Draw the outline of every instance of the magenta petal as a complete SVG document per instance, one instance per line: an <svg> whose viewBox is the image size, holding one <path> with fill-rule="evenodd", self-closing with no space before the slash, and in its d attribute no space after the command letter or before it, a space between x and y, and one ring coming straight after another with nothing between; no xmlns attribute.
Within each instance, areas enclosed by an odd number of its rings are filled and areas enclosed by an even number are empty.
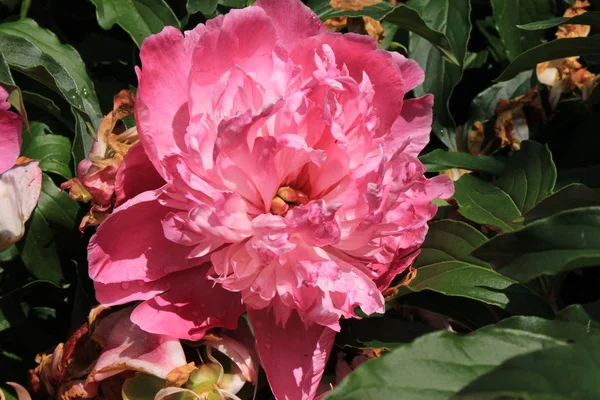
<svg viewBox="0 0 600 400"><path fill-rule="evenodd" d="M434 99L433 95L428 94L423 97L405 100L401 110L400 115L396 120L391 128L391 132L386 139L385 148L386 154L391 155L397 149L401 147L408 139L410 140L405 152L416 157L429 141L433 118L433 113L432 108Z"/></svg>
<svg viewBox="0 0 600 400"><path fill-rule="evenodd" d="M198 340L202 338L207 330L216 327L223 327L229 329L236 329L239 316L245 311L239 293L230 292L206 278L206 267L197 267L190 270L172 274L165 278L172 289L161 295L146 301L137 307L132 314L132 320L144 330L149 332L165 334L183 339Z"/></svg>
<svg viewBox="0 0 600 400"><path fill-rule="evenodd" d="M117 208L100 226L97 232L92 238L88 247L89 276L95 281L102 283L114 283L139 280L149 281L158 279L172 272L189 268L194 265L195 261L185 259L191 248L173 242L165 238L161 222L172 209L162 206L158 201L159 191L149 191L141 194Z"/></svg>
<svg viewBox="0 0 600 400"><path fill-rule="evenodd" d="M100 320L93 334L94 338L104 346L101 354L88 378L89 381L100 381L126 370L141 371L164 379L169 372L187 362L179 340L168 336L152 334L145 332L131 322L130 317L132 307L115 312Z"/></svg>
<svg viewBox="0 0 600 400"><path fill-rule="evenodd" d="M164 185L164 181L160 175L156 170L146 154L144 148L141 144L137 144L130 149L124 158L117 172L115 179L115 186L116 201L115 206L119 206L124 202L146 191L157 189Z"/></svg>
<svg viewBox="0 0 600 400"><path fill-rule="evenodd" d="M166 27L159 33L151 36L144 40L140 53L142 68L138 73L139 82L135 105L135 116L139 137L151 161L162 176L166 176L162 166L161 161L168 155L179 152L179 148L184 148L184 135L189 122L189 117L187 105L188 99L188 78L191 68L192 51L205 29L205 25L199 25L192 31L186 32L185 36L177 29L173 27Z"/></svg>
<svg viewBox="0 0 600 400"><path fill-rule="evenodd" d="M258 0L254 5L262 8L271 19L275 27L279 40L287 47L292 47L300 41L306 38L317 35L326 31L322 23L316 14L306 6L299 1L287 0Z"/></svg>
<svg viewBox="0 0 600 400"><path fill-rule="evenodd" d="M14 166L16 160L19 155L22 141L21 134L21 118L15 113L8 111L10 104L6 101L8 94L4 89L0 87L0 175Z"/></svg>
<svg viewBox="0 0 600 400"><path fill-rule="evenodd" d="M249 315L256 339L261 362L276 399L297 400L309 400L314 398L335 338L336 332L328 328L315 324L309 325L308 330L295 311L286 322L285 328L275 322L275 318L265 310L248 310Z"/></svg>

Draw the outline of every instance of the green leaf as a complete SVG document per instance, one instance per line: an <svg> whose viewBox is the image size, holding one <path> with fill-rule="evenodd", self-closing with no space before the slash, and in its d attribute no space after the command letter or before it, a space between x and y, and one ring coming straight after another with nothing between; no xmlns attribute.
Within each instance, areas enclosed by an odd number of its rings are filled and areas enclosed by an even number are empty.
<svg viewBox="0 0 600 400"><path fill-rule="evenodd" d="M404 344L409 342L422 335L434 331L433 327L420 323L404 321L387 317L381 318L367 318L360 320L352 319L344 321L342 331L335 340L339 344L359 348L383 348L388 350L392 350Z"/></svg>
<svg viewBox="0 0 600 400"><path fill-rule="evenodd" d="M491 184L469 174L464 174L455 184L455 189L454 198L457 202L459 206L459 213L469 220L482 224L487 224L495 226L506 232L512 231L520 226L518 221L521 216L521 212L509 195L499 188Z"/></svg>
<svg viewBox="0 0 600 400"><path fill-rule="evenodd" d="M470 15L470 0L460 0L452 1L452 5L446 0L410 0L407 5L417 10L430 28L443 34L448 38L459 65L454 64L446 59L441 52L435 50L435 46L422 37L414 33L410 33L409 48L409 54L425 71L425 82L414 90L415 96L421 96L427 93L433 93L436 99L434 106L434 132L448 149L457 150L454 135L455 124L448 107L448 103L455 87L462 78L464 62L467 54L467 45L470 35L471 28Z"/></svg>
<svg viewBox="0 0 600 400"><path fill-rule="evenodd" d="M473 156L469 154L437 149L419 157L420 161L426 166L428 172L438 172L453 168L460 168L490 173L497 175L501 174L505 167L505 163L488 156Z"/></svg>
<svg viewBox="0 0 600 400"><path fill-rule="evenodd" d="M148 374L138 373L135 377L127 379L124 383L122 389L122 394L123 400L154 400L156 393L166 386L165 380L156 377Z"/></svg>
<svg viewBox="0 0 600 400"><path fill-rule="evenodd" d="M7 84L14 85L15 83L12 77L12 75L10 71L10 68L1 52L0 53L0 82Z"/></svg>
<svg viewBox="0 0 600 400"><path fill-rule="evenodd" d="M56 186L50 177L44 174L42 184L42 191L37 205L28 224L28 228L24 238L18 244L21 250L21 258L28 271L37 278L49 281L59 285L63 278L60 256L56 238L57 232L72 232L77 226L76 216L79 209L78 204Z"/></svg>
<svg viewBox="0 0 600 400"><path fill-rule="evenodd" d="M79 162L88 157L92 145L94 141L92 133L93 133L93 129L85 119L77 113L74 113L75 119L75 135L72 146L72 152L74 164L74 169L76 172Z"/></svg>
<svg viewBox="0 0 600 400"><path fill-rule="evenodd" d="M43 280L37 280L26 284L21 287L11 291L0 297L0 331L6 330L23 322L27 317L30 311L30 308L25 300L33 292L41 290L47 291L53 289L58 289L54 283Z"/></svg>
<svg viewBox="0 0 600 400"><path fill-rule="evenodd" d="M471 382L451 399L456 400L526 399L550 399L554 400L595 399L600 398L600 386L598 382L598 377L600 361L600 340L588 340L578 341L571 345L546 348L533 352L520 355L506 361L488 373Z"/></svg>
<svg viewBox="0 0 600 400"><path fill-rule="evenodd" d="M521 313L531 315L552 315L550 308L541 298L525 287L491 269L487 263L470 256L472 251L486 242L486 237L469 225L449 220L444 220L431 223L429 232L422 246L420 254L413 265L417 270L416 278L407 285L399 287L398 295L425 290L429 290L452 296L466 297L502 308L511 313Z"/></svg>
<svg viewBox="0 0 600 400"><path fill-rule="evenodd" d="M344 379L336 389L326 397L326 400L398 399L407 400L446 400L463 386L489 371L506 360L516 356L541 349L561 346L563 343L552 338L522 331L489 327L467 336L460 336L447 331L436 332L421 337L409 344L403 345L383 357L365 363Z"/></svg>
<svg viewBox="0 0 600 400"><path fill-rule="evenodd" d="M415 34L426 40L435 47L445 56L447 60L456 65L462 65L464 58L458 58L448 37L443 33L430 27L421 16L418 11L408 6L402 4L396 7L383 18L384 21L392 23L399 27ZM381 4L390 4L385 2L380 3Z"/></svg>
<svg viewBox="0 0 600 400"><path fill-rule="evenodd" d="M27 157L40 161L39 166L43 171L57 174L69 180L72 176L69 165L71 158L70 150L71 146L69 139L64 136L49 134L44 134L42 129L42 133L37 135L30 136L25 133L22 147L21 154ZM31 132L40 131L37 126L35 127L32 125L40 123L32 122Z"/></svg>
<svg viewBox="0 0 600 400"><path fill-rule="evenodd" d="M502 64L507 61L507 59L504 45L497 33L494 20L490 15L484 19L476 20L476 25L479 30L482 34L488 43L488 50L496 63Z"/></svg>
<svg viewBox="0 0 600 400"><path fill-rule="evenodd" d="M482 67L486 64L489 54L489 50L485 50L477 52L467 52L467 55L465 59L465 69L477 69Z"/></svg>
<svg viewBox="0 0 600 400"><path fill-rule="evenodd" d="M63 279L63 275L57 246L54 237L54 235L42 213L39 209L35 209L28 223L28 228L24 238L18 243L21 250L21 258L27 269L30 273L38 279L47 280L58 285Z"/></svg>
<svg viewBox="0 0 600 400"><path fill-rule="evenodd" d="M428 41L440 51L453 64L459 65L460 63L456 56L449 40L445 34L429 26L428 25L418 11L404 4L401 4L395 7L385 0L374 5L365 7L358 11L338 10L332 9L330 0L313 0L308 3L320 19L325 20L333 18L346 17L368 17L393 24L400 28L416 34Z"/></svg>
<svg viewBox="0 0 600 400"><path fill-rule="evenodd" d="M96 14L99 25L106 30L110 29L116 24L122 27L131 36L139 48L142 42L146 37L159 32L166 26L174 26L179 28L179 22L176 16L166 2L162 0L90 0L96 7Z"/></svg>
<svg viewBox="0 0 600 400"><path fill-rule="evenodd" d="M522 71L534 68L537 64L545 61L574 56L596 55L600 54L600 36L595 35L588 37L567 38L557 39L530 49L516 57L512 62L502 73L496 80L499 81L505 81L511 79Z"/></svg>
<svg viewBox="0 0 600 400"><path fill-rule="evenodd" d="M586 207L561 212L552 216L538 220L517 231L497 236L475 250L472 254L478 258L489 262L504 275L520 281L527 281L543 275L552 275L577 268L595 266L600 264L600 207Z"/></svg>
<svg viewBox="0 0 600 400"><path fill-rule="evenodd" d="M578 341L593 337L592 338L600 339L600 323L592 319L586 312L582 305L577 304L568 307L560 312L554 320L528 316L515 316L504 320L494 325L498 328L505 328L525 331L544 335L565 341L570 340Z"/></svg>
<svg viewBox="0 0 600 400"><path fill-rule="evenodd" d="M396 300L402 304L421 308L442 315L455 321L467 328L473 330L498 322L501 318L510 316L504 310L475 300L464 297L448 296L432 291L426 290L420 292L412 293Z"/></svg>
<svg viewBox="0 0 600 400"><path fill-rule="evenodd" d="M15 69L41 82L63 96L73 107L86 115L96 127L102 117L93 84L86 72L84 63L75 49L69 45L61 44L57 37L52 32L38 26L36 22L30 19L22 19L22 20L0 24L0 48L5 60L11 68Z"/></svg>
<svg viewBox="0 0 600 400"><path fill-rule="evenodd" d="M68 231L74 230L77 226L77 214L80 208L77 202L72 199L67 193L56 186L50 177L44 174L43 177L42 189L38 203L37 210L41 212L47 222L54 228L59 228Z"/></svg>
<svg viewBox="0 0 600 400"><path fill-rule="evenodd" d="M454 197L459 205L459 211L464 217L481 224L489 224L499 227L505 232L509 232L519 228L522 223L522 215L528 212L538 203L552 193L556 180L556 169L552 160L552 156L548 148L532 141L524 141L521 145L521 150L516 152L510 159L504 171L495 182L489 183L470 175L464 175L457 181Z"/></svg>
<svg viewBox="0 0 600 400"><path fill-rule="evenodd" d="M205 15L211 15L217 10L218 0L187 0L186 5L187 12L191 15L199 12Z"/></svg>
<svg viewBox="0 0 600 400"><path fill-rule="evenodd" d="M600 26L600 11L587 11L584 13L570 18L564 17L558 17L540 21L531 22L526 24L518 25L519 28L525 30L541 30L550 28L565 24L576 24L596 26Z"/></svg>
<svg viewBox="0 0 600 400"><path fill-rule="evenodd" d="M594 190L580 184L573 184L563 188L545 199L525 215L525 224L528 224L539 219L545 218L562 211L591 206L600 206L600 190Z"/></svg>
<svg viewBox="0 0 600 400"><path fill-rule="evenodd" d="M512 60L524 51L540 44L544 38L544 32L538 32L534 31L524 32L517 27L517 25L524 24L540 19L555 17L554 0L492 0L491 3L494 17L497 29L501 38L504 43L506 53L509 59Z"/></svg>

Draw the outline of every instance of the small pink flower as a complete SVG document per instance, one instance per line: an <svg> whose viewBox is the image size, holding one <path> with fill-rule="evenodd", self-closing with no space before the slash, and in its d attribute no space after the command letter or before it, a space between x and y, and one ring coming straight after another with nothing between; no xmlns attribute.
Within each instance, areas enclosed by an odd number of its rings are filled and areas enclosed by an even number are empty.
<svg viewBox="0 0 600 400"><path fill-rule="evenodd" d="M146 155L140 154L136 169L122 169L122 175L130 178L122 188L135 184L138 195L121 204L100 226L89 247L90 276L95 280L98 300L105 304L119 304L142 299L130 318L145 331L199 341L209 329L217 327L235 329L239 315L247 311L254 330L261 361L277 399L313 399L341 318L355 318L358 306L367 314L384 311L383 290L412 263L427 231L427 222L437 211L431 200L452 195L452 182L446 177L424 178L425 169L416 157L430 137L433 96L404 100L404 95L424 80L418 64L398 54L377 50L375 40L360 35L327 33L316 15L297 0L260 0L253 6L218 17L184 34L170 27L144 41L135 110L138 133ZM142 181L136 178L157 171L161 178Z"/></svg>

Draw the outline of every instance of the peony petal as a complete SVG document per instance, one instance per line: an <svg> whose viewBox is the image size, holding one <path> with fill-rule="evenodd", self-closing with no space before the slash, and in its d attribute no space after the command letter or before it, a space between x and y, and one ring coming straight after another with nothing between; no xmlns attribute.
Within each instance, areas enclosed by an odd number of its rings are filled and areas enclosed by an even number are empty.
<svg viewBox="0 0 600 400"><path fill-rule="evenodd" d="M161 176L166 177L165 171L160 162L169 154L178 153L180 148L185 148L184 135L189 122L188 105L187 107L189 89L188 78L191 68L192 53L193 49L207 28L203 25L199 25L192 31L186 32L185 36L177 29L173 27L166 27L159 33L146 38L141 47L140 56L142 63L142 69L138 71L139 84L135 104L135 116L139 137L149 158Z"/></svg>
<svg viewBox="0 0 600 400"><path fill-rule="evenodd" d="M23 235L25 231L25 222L30 216L38 202L41 190L42 180L42 174L37 161L33 161L26 164L16 166L0 175L0 248L6 247L18 241Z"/></svg>
<svg viewBox="0 0 600 400"><path fill-rule="evenodd" d="M143 192L160 188L165 182L156 170L145 152L144 148L141 144L137 144L129 150L124 159L117 172L114 185L116 197L115 207L117 207L126 201L134 197Z"/></svg>
<svg viewBox="0 0 600 400"><path fill-rule="evenodd" d="M318 16L309 8L299 1L289 0L258 0L254 5L262 8L271 19L275 27L279 39L286 47L291 48L304 39L326 32L326 30Z"/></svg>
<svg viewBox="0 0 600 400"><path fill-rule="evenodd" d="M397 52L390 52L391 55L394 61L400 70L402 78L405 92L408 92L412 90L416 87L423 83L425 77L424 72L417 62L411 59L406 58L401 54Z"/></svg>
<svg viewBox="0 0 600 400"><path fill-rule="evenodd" d="M169 371L187 363L181 344L178 339L162 335L151 334L142 330L131 321L130 316L133 308L131 307L113 313L99 321L93 335L94 339L103 345L103 350L87 380L90 381L100 381L126 370L132 370L147 373L165 379Z"/></svg>
<svg viewBox="0 0 600 400"><path fill-rule="evenodd" d="M0 175L14 166L16 160L19 155L22 142L21 131L22 122L20 116L12 112L8 111L10 104L6 100L8 97L8 92L0 86Z"/></svg>
<svg viewBox="0 0 600 400"><path fill-rule="evenodd" d="M158 333L189 340L198 340L202 338L207 330L216 327L223 327L229 329L235 329L240 315L245 311L239 294L230 292L215 284L206 277L207 268L197 267L190 270L172 274L164 278L170 290L163 294L146 301L137 307L132 314L132 320L147 332Z"/></svg>
<svg viewBox="0 0 600 400"><path fill-rule="evenodd" d="M408 140L410 141L404 152L416 157L429 141L433 118L433 112L432 108L434 99L433 95L426 95L419 98L405 100L399 116L394 123L391 128L390 134L384 137L384 147L386 156L390 156Z"/></svg>
<svg viewBox="0 0 600 400"><path fill-rule="evenodd" d="M174 243L165 238L161 222L172 209L163 206L158 202L159 190L145 192L128 201L115 210L100 226L97 232L92 238L88 247L89 274L92 279L101 283L113 283L138 280L149 281L158 279L172 272L192 267L197 262L185 259L191 248Z"/></svg>
<svg viewBox="0 0 600 400"><path fill-rule="evenodd" d="M319 325L313 324L307 328L297 314L293 313L287 321L285 327L275 323L274 317L265 310L248 310L249 315L255 335L260 358L273 392L277 399L296 400L306 400L313 399L320 381L335 338L335 331Z"/></svg>

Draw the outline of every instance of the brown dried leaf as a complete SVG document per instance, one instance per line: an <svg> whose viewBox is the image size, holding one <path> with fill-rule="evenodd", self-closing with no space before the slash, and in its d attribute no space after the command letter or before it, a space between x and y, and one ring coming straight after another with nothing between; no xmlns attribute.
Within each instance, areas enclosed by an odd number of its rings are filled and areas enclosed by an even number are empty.
<svg viewBox="0 0 600 400"><path fill-rule="evenodd" d="M188 381L190 376L193 371L197 369L194 362L191 362L187 364L174 369L167 375L166 380L167 386L172 387L172 386L176 387L180 387L184 385Z"/></svg>
<svg viewBox="0 0 600 400"><path fill-rule="evenodd" d="M524 95L511 100L500 100L496 107L496 121L494 127L495 136L500 140L500 149L509 146L515 150L519 150L521 141L529 139L529 125L544 121L544 114L538 91L534 88Z"/></svg>
<svg viewBox="0 0 600 400"><path fill-rule="evenodd" d="M416 278L417 274L417 270L411 265L408 269L403 272L398 283L393 286L389 287L382 292L382 294L386 299L393 298L397 292L399 287L408 285Z"/></svg>
<svg viewBox="0 0 600 400"><path fill-rule="evenodd" d="M467 140L468 150L469 154L476 156L481 154L482 148L483 143L485 138L484 131L484 127L482 121L474 121L469 131Z"/></svg>
<svg viewBox="0 0 600 400"><path fill-rule="evenodd" d="M359 11L366 7L374 5L379 3L383 0L331 0L330 3L331 7L336 10L355 11Z"/></svg>

